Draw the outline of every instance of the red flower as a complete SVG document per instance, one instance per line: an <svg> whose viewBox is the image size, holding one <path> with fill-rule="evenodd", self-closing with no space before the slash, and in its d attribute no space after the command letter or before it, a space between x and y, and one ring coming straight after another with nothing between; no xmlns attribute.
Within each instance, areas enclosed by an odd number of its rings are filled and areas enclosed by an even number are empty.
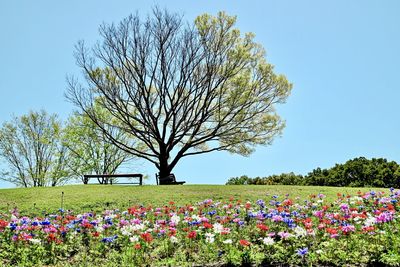
<svg viewBox="0 0 400 267"><path fill-rule="evenodd" d="M99 236L99 232L95 232L93 233L92 234L93 237L98 237Z"/></svg>
<svg viewBox="0 0 400 267"><path fill-rule="evenodd" d="M141 249L141 245L142 244L138 243L134 245L134 248L137 250Z"/></svg>
<svg viewBox="0 0 400 267"><path fill-rule="evenodd" d="M76 218L76 216L71 215L67 215L66 218L68 220L75 220ZM38 219L40 219L39 217Z"/></svg>
<svg viewBox="0 0 400 267"><path fill-rule="evenodd" d="M175 236L177 231L176 230L175 228L169 228L169 233L168 234L171 238L171 236Z"/></svg>
<svg viewBox="0 0 400 267"><path fill-rule="evenodd" d="M369 232L373 232L375 229L375 227L373 226L366 226L362 228L363 232L368 233Z"/></svg>
<svg viewBox="0 0 400 267"><path fill-rule="evenodd" d="M47 238L49 242L54 241L58 240L57 239L54 233L50 233Z"/></svg>
<svg viewBox="0 0 400 267"><path fill-rule="evenodd" d="M3 220L0 220L0 230L4 229L8 226L8 222Z"/></svg>
<svg viewBox="0 0 400 267"><path fill-rule="evenodd" d="M245 240L241 240L239 241L240 245L241 245L246 247L251 245L251 243L249 241Z"/></svg>
<svg viewBox="0 0 400 267"><path fill-rule="evenodd" d="M87 222L82 225L84 227L82 228L89 229L93 228L93 225Z"/></svg>
<svg viewBox="0 0 400 267"><path fill-rule="evenodd" d="M131 215L133 215L137 213L137 209L134 207L130 207L132 208L128 208L128 213Z"/></svg>
<svg viewBox="0 0 400 267"><path fill-rule="evenodd" d="M289 206L293 205L293 200L291 199L287 199L283 201L283 205L285 206Z"/></svg>
<svg viewBox="0 0 400 267"><path fill-rule="evenodd" d="M146 233L141 234L141 236L145 242L150 243L153 239L152 235L150 233L146 232Z"/></svg>
<svg viewBox="0 0 400 267"><path fill-rule="evenodd" d="M269 227L263 224L257 224L257 228L263 231L268 231L269 229Z"/></svg>
<svg viewBox="0 0 400 267"><path fill-rule="evenodd" d="M187 235L188 238L192 239L196 238L197 234L196 231L192 231L188 233L190 234Z"/></svg>
<svg viewBox="0 0 400 267"><path fill-rule="evenodd" d="M206 222L203 223L204 228L205 228L209 229L214 227L210 224L211 223Z"/></svg>
<svg viewBox="0 0 400 267"><path fill-rule="evenodd" d="M338 230L334 228L326 228L326 232L327 232L332 235L336 235L338 232Z"/></svg>

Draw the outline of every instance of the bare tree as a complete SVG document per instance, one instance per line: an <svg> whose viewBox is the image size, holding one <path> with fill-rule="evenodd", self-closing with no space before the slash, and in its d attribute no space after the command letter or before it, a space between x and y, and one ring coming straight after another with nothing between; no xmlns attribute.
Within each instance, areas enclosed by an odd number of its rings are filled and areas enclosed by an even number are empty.
<svg viewBox="0 0 400 267"><path fill-rule="evenodd" d="M215 17L205 14L198 17L193 25L182 23L182 17L156 8L143 22L138 15L132 15L122 21L117 25L101 25L100 30L102 41L89 50L82 41L77 44L75 56L78 64L82 69L87 84L83 85L75 78L69 76L66 97L89 116L107 135L110 140L122 150L152 162L158 168L160 177L167 177L182 157L223 150L248 156L258 144L270 144L275 136L280 134L284 124L273 108L276 103L283 103L290 93L291 85L283 75L276 75L273 71L273 66L266 62L264 48L253 41L254 35L249 32L243 36L234 26L236 19L221 12ZM117 124L104 121L91 110L95 99L100 99L99 103L113 115ZM117 128L134 136L131 142L139 142L141 146L136 146L129 142L119 142L109 129Z"/></svg>

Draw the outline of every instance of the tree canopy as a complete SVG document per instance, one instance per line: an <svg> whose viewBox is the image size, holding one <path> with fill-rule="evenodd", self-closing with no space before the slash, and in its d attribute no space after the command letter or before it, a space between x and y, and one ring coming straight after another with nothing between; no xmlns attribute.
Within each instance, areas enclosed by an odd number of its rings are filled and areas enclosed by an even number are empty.
<svg viewBox="0 0 400 267"><path fill-rule="evenodd" d="M68 161L67 165L71 175L77 178L83 179L83 174L113 174L125 163L132 159L132 155L120 149L108 141L108 139L103 131L85 114L80 114L75 112L69 119L62 136L62 141L67 150ZM107 110L101 109L98 105L94 105L96 114L106 120L113 120L112 116ZM119 131L112 134L116 139L122 142L130 138L123 132ZM98 178L100 184L108 183L109 178ZM87 183L86 179L81 181Z"/></svg>
<svg viewBox="0 0 400 267"><path fill-rule="evenodd" d="M43 110L39 112L29 112L29 114L19 117L15 117L9 122L5 122L0 130L0 155L5 161L8 166L8 172L3 172L0 179L8 181L19 186L28 187L32 186L37 187L50 185L55 186L61 184L66 181L68 174L65 168L65 148L60 144L61 124L56 115L50 115Z"/></svg>
<svg viewBox="0 0 400 267"><path fill-rule="evenodd" d="M349 160L342 164L336 164L331 168L327 169L323 169L319 167L313 170L304 176L292 173L284 173L277 175L272 175L265 177L261 177L251 178L244 175L240 177L233 177L228 180L226 184L249 184L272 185L276 184L291 185L303 185L326 186L360 187L389 187L400 188L400 165L394 161L389 161L383 158L376 158L368 159L364 157L360 157Z"/></svg>
<svg viewBox="0 0 400 267"><path fill-rule="evenodd" d="M129 16L118 24L103 24L100 28L101 41L90 50L82 41L77 44L75 54L78 66L83 70L85 83L80 82L76 77L68 78L69 88L66 94L67 98L83 111L105 133L109 140L121 149L135 156L145 159L154 164L159 169L160 177L168 176L181 158L214 151L228 151L246 156L253 152L256 145L268 145L284 129L284 123L275 110L275 104L284 103L290 93L292 86L283 75L278 75L273 71L273 66L266 61L264 48L254 41L254 34L250 33L242 34L235 26L236 18L221 12L216 16L205 14L197 17L193 24L184 23L180 15L157 9L143 21L138 14ZM92 111L95 102L112 114L113 120L105 120ZM134 138L122 141L114 137L112 128L129 133ZM141 145L133 145L133 139Z"/></svg>

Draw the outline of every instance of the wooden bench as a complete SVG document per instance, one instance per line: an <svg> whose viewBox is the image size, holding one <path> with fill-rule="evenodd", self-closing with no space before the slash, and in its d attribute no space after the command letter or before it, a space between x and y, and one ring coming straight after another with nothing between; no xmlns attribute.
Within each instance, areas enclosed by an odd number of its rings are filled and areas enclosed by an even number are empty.
<svg viewBox="0 0 400 267"><path fill-rule="evenodd" d="M181 185L185 183L185 181L176 181L175 175L171 173L171 174L163 178L160 178L159 173L156 173L156 181L157 185Z"/></svg>
<svg viewBox="0 0 400 267"><path fill-rule="evenodd" d="M141 174L91 174L89 175L84 175L84 184L87 184L90 178L138 178L138 182L120 182L114 183L115 184L135 184L142 185L143 183L143 175ZM113 179L110 179L110 185L113 185Z"/></svg>

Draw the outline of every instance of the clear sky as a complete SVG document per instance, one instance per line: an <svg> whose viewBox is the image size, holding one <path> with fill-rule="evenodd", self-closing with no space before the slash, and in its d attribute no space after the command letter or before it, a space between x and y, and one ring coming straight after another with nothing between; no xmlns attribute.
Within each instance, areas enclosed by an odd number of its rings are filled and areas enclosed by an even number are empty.
<svg viewBox="0 0 400 267"><path fill-rule="evenodd" d="M11 119L12 114L18 115L43 108L50 113L56 113L65 120L74 108L63 96L66 86L65 78L67 74L79 74L73 55L74 44L81 39L93 44L99 38L98 27L102 22L118 22L131 13L147 14L154 5L182 13L187 21L193 21L196 16L205 12L214 14L222 10L231 15L237 15L237 26L243 32L255 32L257 41L266 48L268 61L275 65L276 72L283 73L295 86L286 104L278 107L279 114L286 120L287 126L282 136L276 139L270 147L258 147L257 152L246 158L222 152L211 153L183 159L174 171L178 180L185 180L189 183L224 184L229 177L245 174L254 177L293 171L300 174L305 174L318 166L326 168L358 156L386 158L400 162L399 118L400 110L399 64L400 60L400 1L347 1L284 1L261 0L257 1L107 1L103 0L27 1L1 1L0 6L0 91L1 95L0 114L0 123ZM139 164L138 170L151 176L150 182L154 183L155 166ZM0 187L11 186L0 181Z"/></svg>

